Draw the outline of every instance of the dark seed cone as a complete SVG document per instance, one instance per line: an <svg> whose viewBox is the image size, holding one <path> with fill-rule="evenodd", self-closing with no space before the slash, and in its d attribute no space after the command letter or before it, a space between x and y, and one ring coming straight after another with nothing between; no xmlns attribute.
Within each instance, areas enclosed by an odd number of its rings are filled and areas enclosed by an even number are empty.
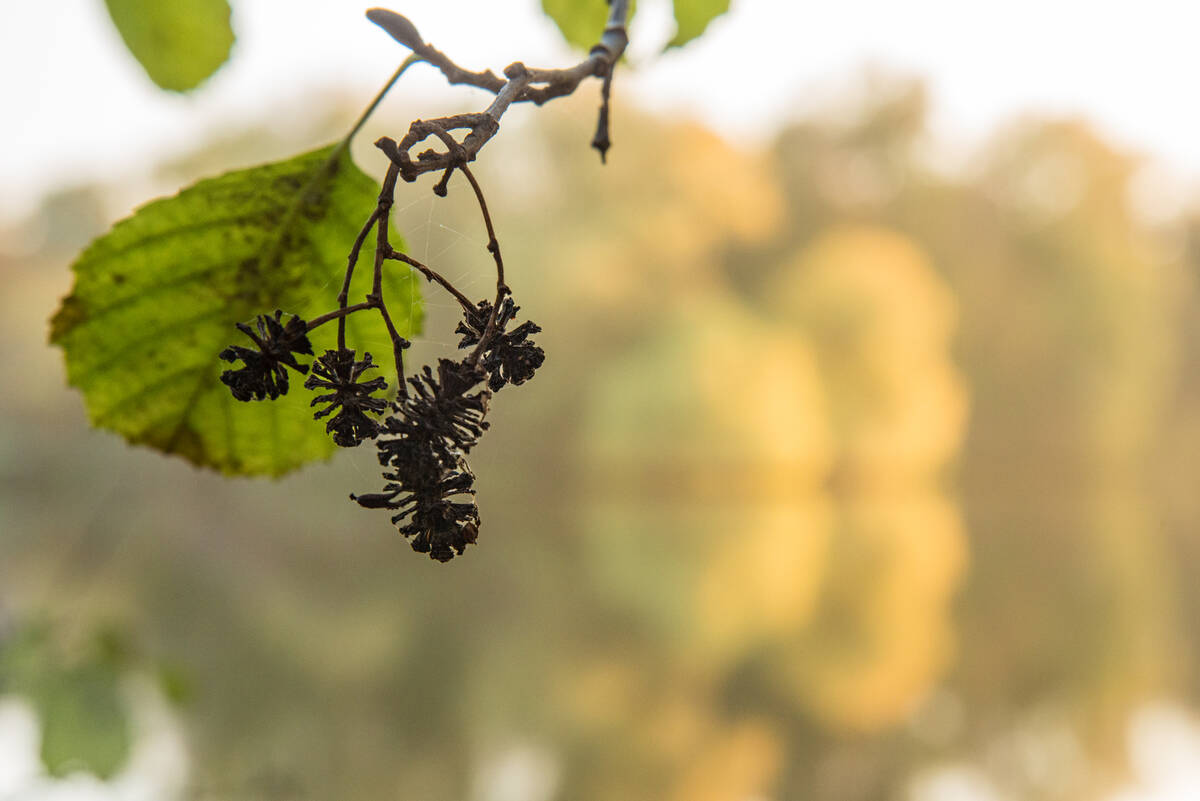
<svg viewBox="0 0 1200 801"><path fill-rule="evenodd" d="M449 561L455 555L463 554L467 546L476 542L480 521L477 506L473 503L455 503L443 499L417 508L410 523L400 528L401 534L411 538L411 549L420 553L429 553L431 558L441 562Z"/></svg>
<svg viewBox="0 0 1200 801"><path fill-rule="evenodd" d="M378 377L360 383L359 378L365 371L377 367L368 352L360 362L355 360L355 351L351 349L328 350L312 364L312 373L304 384L307 389L330 391L315 398L310 405L329 404L314 414L315 420L337 412L326 424L327 433L332 432L335 444L344 447L356 446L366 439L374 438L380 431L380 423L366 414L380 415L388 406L386 399L371 396L374 392L386 389L386 380Z"/></svg>
<svg viewBox="0 0 1200 801"><path fill-rule="evenodd" d="M477 344L481 339L491 314L492 303L486 300L481 300L473 310L464 312L464 319L458 323L455 332L463 336L458 348L466 348ZM497 321L497 329L501 328L501 320L499 315Z"/></svg>
<svg viewBox="0 0 1200 801"><path fill-rule="evenodd" d="M483 380L483 371L444 359L439 362L437 377L427 365L421 374L408 380L413 392L393 405L393 414L383 421L376 446L386 482L383 492L350 496L364 508L384 508L398 512L391 518L415 550L443 562L463 553L467 545L476 542L480 520L476 504L463 498L474 495L474 477L464 457L488 426L484 418L490 393L486 389L472 394L465 394Z"/></svg>
<svg viewBox="0 0 1200 801"><path fill-rule="evenodd" d="M231 363L241 360L245 366L236 370L225 370L219 379L230 388L235 399L242 401L274 399L287 393L289 385L286 366L304 375L309 367L297 362L292 353L310 355L314 352L307 336L307 322L294 315L285 325L281 320L283 312L276 309L274 316L258 315L255 328L239 322L235 326L255 343L256 349L232 345L221 351L218 358Z"/></svg>
<svg viewBox="0 0 1200 801"><path fill-rule="evenodd" d="M476 542L480 520L477 505L472 501L453 500L458 496L474 496L473 484L474 478L464 462L460 462L460 469L446 471L443 478L421 487L407 487L394 481L387 483L383 492L350 497L365 508L386 508L397 512L391 519L403 536L410 539L411 547L417 552L430 554L431 558L444 562L463 553L468 545ZM385 474L385 478L395 478L395 474Z"/></svg>
<svg viewBox="0 0 1200 801"><path fill-rule="evenodd" d="M436 379L429 365L424 367L422 373L409 379L413 391L401 405L402 412L409 425L422 430L422 436L443 440L449 446L468 453L488 427L488 423L483 419L487 412L490 394L487 390L468 395L464 393L482 381L485 375L482 371L469 369L465 364L440 359Z"/></svg>
<svg viewBox="0 0 1200 801"><path fill-rule="evenodd" d="M533 334L540 333L541 328L531 321L527 321L510 332L505 331L519 309L510 295L502 303L495 322L495 335L483 353L480 364L489 375L489 387L494 393L507 384L519 385L530 379L545 360L544 350L528 339ZM474 309L464 314L464 320L456 327L456 332L463 335L459 348L472 347L480 342L485 332L492 310L492 304L486 300L480 302Z"/></svg>

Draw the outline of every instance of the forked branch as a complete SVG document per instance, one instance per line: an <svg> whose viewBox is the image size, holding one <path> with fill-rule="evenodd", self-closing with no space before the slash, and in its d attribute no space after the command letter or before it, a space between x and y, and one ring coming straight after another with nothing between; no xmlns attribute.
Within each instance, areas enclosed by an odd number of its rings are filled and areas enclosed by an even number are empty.
<svg viewBox="0 0 1200 801"><path fill-rule="evenodd" d="M497 97L484 112L458 115L430 120L415 120L399 143L385 137L377 143L399 168L401 177L409 183L425 172L444 170L447 174L437 186L443 192L452 170L475 159L480 150L499 128L500 118L513 102L530 102L540 105L552 99L572 94L586 77L597 77L603 80L602 103L593 144L603 159L610 143L608 128L608 109L612 72L628 43L626 28L629 0L611 0L609 19L599 39L585 59L572 67L559 69L532 69L517 61L505 68L503 80L490 70L479 72L464 69L439 50L424 41L414 25L404 16L387 9L373 8L367 12L368 18L413 52L415 56L438 68L451 84L471 85L494 93ZM446 151L424 150L414 158L410 151L430 136L437 136L447 147ZM469 132L460 140L454 140L450 132L465 129Z"/></svg>

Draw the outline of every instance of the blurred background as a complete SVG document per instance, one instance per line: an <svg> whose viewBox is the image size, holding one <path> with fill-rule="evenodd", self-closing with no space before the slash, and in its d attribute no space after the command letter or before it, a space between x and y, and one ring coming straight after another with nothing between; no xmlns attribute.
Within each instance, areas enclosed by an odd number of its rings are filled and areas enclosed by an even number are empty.
<svg viewBox="0 0 1200 801"><path fill-rule="evenodd" d="M424 801L1181 801L1200 797L1200 497L1193 487L1200 441L1200 121L1179 93L1200 60L1186 39L1198 12L1188 3L1151 3L1132 18L1074 3L1009 5L995 18L938 2L822 6L742 0L697 43L656 58L672 31L666 4L642 0L630 67L615 81L614 143L604 168L590 149L596 93L511 113L478 161L522 312L542 325L547 361L535 382L502 393L474 458L483 526L479 544L445 566L414 554L382 516L345 499L380 483L373 451L353 451L278 481L225 479L94 430L45 335L80 249L138 204L204 176L302 151L339 137L397 62L396 47L347 2L236 3L234 59L192 97L159 94L123 50L98 0L0 9L6 96L0 211L0 694L0 800L420 799ZM442 3L403 7L431 42L469 65L567 64L572 56L534 2ZM402 188L395 219L412 252L482 298L494 279L473 199L462 190L441 201L422 183ZM419 117L481 108L483 96L418 71L399 84L356 144L355 159L372 176L384 170L369 142ZM454 350L455 307L427 289L427 326L413 357L427 362Z"/></svg>

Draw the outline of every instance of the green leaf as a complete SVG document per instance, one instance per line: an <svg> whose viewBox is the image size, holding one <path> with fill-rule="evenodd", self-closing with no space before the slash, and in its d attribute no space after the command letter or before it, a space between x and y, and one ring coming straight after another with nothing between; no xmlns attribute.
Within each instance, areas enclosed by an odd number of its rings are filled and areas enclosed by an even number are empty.
<svg viewBox="0 0 1200 801"><path fill-rule="evenodd" d="M35 700L42 726L41 760L52 776L64 776L79 770L86 770L103 779L109 778L125 763L131 748L131 729L125 702L121 695L116 672L109 666L93 663L59 673L46 680Z"/></svg>
<svg viewBox="0 0 1200 801"><path fill-rule="evenodd" d="M155 83L163 89L181 92L196 88L216 71L228 58L234 39L230 21L230 6L226 0L105 0L110 16L126 45Z"/></svg>
<svg viewBox="0 0 1200 801"><path fill-rule="evenodd" d="M674 14L677 26L676 34L668 44L667 48L680 47L703 34L713 19L729 10L730 4L729 0L674 0Z"/></svg>
<svg viewBox="0 0 1200 801"><path fill-rule="evenodd" d="M588 50L599 41L608 20L609 7L605 0L542 0L543 11L554 20L563 36L571 45L584 50ZM636 8L636 0L632 0L630 7L629 17L631 21Z"/></svg>
<svg viewBox="0 0 1200 801"><path fill-rule="evenodd" d="M361 226L375 207L379 186L354 165L346 149L330 146L288 159L203 180L173 197L150 202L91 245L74 263L75 286L52 321L50 341L63 347L69 382L83 391L92 425L116 431L127 439L229 474L281 474L328 455L336 448L308 407L313 394L303 388L303 377L291 372L289 393L275 401L238 403L218 378L227 365L216 357L226 345L250 343L233 325L278 308L310 319L335 308L348 252ZM384 300L401 335L418 331L422 311L412 271L389 261L384 284ZM377 363L391 365L391 341L377 313L365 310L347 319L347 345L374 353ZM351 303L364 299L371 286L373 247L361 252L350 293ZM327 324L309 335L316 353L335 346L337 324Z"/></svg>

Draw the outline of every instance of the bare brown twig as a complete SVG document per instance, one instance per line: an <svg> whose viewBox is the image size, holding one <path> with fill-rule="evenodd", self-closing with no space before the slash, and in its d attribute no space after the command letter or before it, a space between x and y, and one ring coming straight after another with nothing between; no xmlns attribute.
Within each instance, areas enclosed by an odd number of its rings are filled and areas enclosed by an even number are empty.
<svg viewBox="0 0 1200 801"><path fill-rule="evenodd" d="M476 347L469 357L469 364L477 364L483 353L491 343L496 333L497 318L502 303L510 291L505 282L503 258L483 192L477 180L470 169L465 164L459 167L470 183L477 199L489 238L487 249L493 256L497 270L497 290L495 300L485 328Z"/></svg>
<svg viewBox="0 0 1200 801"><path fill-rule="evenodd" d="M350 306L343 307L319 316L308 321L306 330L310 332L316 328L335 319L342 321L349 315L362 310L373 308L377 305L371 301L367 301ZM339 349L344 349L344 342L339 343Z"/></svg>
<svg viewBox="0 0 1200 801"><path fill-rule="evenodd" d="M504 69L505 81L491 71L475 72L463 68L421 38L415 26L405 17L387 9L373 8L366 13L368 17L421 59L438 68L450 83L471 85L494 93L497 97L485 111L430 120L415 120L399 143L386 137L376 142L393 162L399 165L401 177L409 183L425 172L445 170L446 174L437 187L443 194L452 170L474 160L481 148L498 130L501 116L513 102L531 102L540 105L552 99L572 94L586 77L598 77L604 79L603 100L593 146L604 156L609 146L608 123L608 102L613 68L629 43L625 27L628 14L628 0L612 0L608 22L598 42L583 61L569 68L557 69L532 69L517 61ZM410 150L431 135L437 135L447 146L445 153L427 149L413 158ZM450 147L451 131L470 129L456 147Z"/></svg>
<svg viewBox="0 0 1200 801"><path fill-rule="evenodd" d="M347 308L349 290L353 274L361 249L366 237L379 215L379 206L377 206L358 234L349 254L347 267L342 288L337 298L340 311ZM345 350L345 314L338 318L338 350Z"/></svg>
<svg viewBox="0 0 1200 801"><path fill-rule="evenodd" d="M388 253L392 251L388 238L388 229L391 207L394 201L394 193L399 169L394 163L389 168L384 180L377 207L372 217L376 219L377 232L372 293L367 298L367 302L375 305L379 311L391 338L397 375L398 394L402 397L408 396L404 381L403 358L403 350L411 344L398 333L384 302L382 284L382 275L383 265Z"/></svg>
<svg viewBox="0 0 1200 801"><path fill-rule="evenodd" d="M437 272L407 254L390 248L385 255L386 258L404 262L420 272L426 279L440 285L456 299L466 312L473 310L472 302L458 290L446 279Z"/></svg>

